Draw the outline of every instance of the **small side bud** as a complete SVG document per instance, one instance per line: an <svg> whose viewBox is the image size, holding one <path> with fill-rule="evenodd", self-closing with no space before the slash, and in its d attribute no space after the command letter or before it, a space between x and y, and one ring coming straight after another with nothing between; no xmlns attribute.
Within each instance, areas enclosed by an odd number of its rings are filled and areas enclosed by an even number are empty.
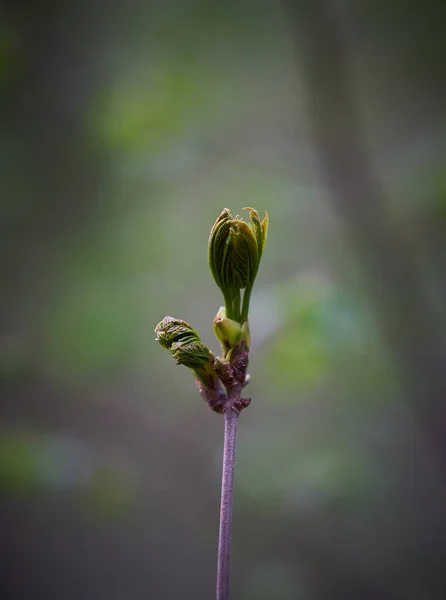
<svg viewBox="0 0 446 600"><path fill-rule="evenodd" d="M232 407L233 411L234 409L239 415L241 411L242 410L248 407L251 403L251 399L247 399L241 398L237 401L236 402Z"/></svg>
<svg viewBox="0 0 446 600"><path fill-rule="evenodd" d="M242 325L235 321L226 317L226 309L222 306L213 321L214 332L222 347L224 356L227 356L242 340L245 344L246 349L249 349L251 342L249 325L247 321Z"/></svg>
<svg viewBox="0 0 446 600"><path fill-rule="evenodd" d="M225 356L242 338L242 326L237 322L226 317L226 310L222 306L213 321L214 332L222 347Z"/></svg>

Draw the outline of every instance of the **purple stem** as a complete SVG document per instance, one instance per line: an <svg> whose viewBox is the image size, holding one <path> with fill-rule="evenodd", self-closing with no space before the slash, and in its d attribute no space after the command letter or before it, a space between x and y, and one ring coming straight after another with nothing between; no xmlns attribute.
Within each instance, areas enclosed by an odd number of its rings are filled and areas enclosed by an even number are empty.
<svg viewBox="0 0 446 600"><path fill-rule="evenodd" d="M224 442L220 518L217 575L217 587L216 600L229 600L230 563L231 539L233 501L234 475L235 465L236 443L238 416L240 415L235 410L228 406L224 413Z"/></svg>

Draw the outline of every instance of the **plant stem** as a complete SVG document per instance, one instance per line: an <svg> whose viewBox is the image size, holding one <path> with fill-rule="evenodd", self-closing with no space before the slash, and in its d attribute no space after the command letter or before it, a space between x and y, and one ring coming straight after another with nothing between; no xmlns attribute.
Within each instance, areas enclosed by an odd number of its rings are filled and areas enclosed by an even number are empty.
<svg viewBox="0 0 446 600"><path fill-rule="evenodd" d="M232 297L229 293L224 293L224 300L226 312L226 317L230 319L234 319L233 310L233 306Z"/></svg>
<svg viewBox="0 0 446 600"><path fill-rule="evenodd" d="M233 298L233 320L237 321L238 322L240 318L240 308L241 298L240 289L238 289L234 291Z"/></svg>
<svg viewBox="0 0 446 600"><path fill-rule="evenodd" d="M238 412L229 405L224 412L224 442L221 495L220 519L218 553L217 580L217 585L216 600L229 600L230 562L233 497L235 461Z"/></svg>
<svg viewBox="0 0 446 600"><path fill-rule="evenodd" d="M252 286L250 286L245 289L243 297L243 304L239 323L242 324L247 320L248 316L250 299L252 290Z"/></svg>

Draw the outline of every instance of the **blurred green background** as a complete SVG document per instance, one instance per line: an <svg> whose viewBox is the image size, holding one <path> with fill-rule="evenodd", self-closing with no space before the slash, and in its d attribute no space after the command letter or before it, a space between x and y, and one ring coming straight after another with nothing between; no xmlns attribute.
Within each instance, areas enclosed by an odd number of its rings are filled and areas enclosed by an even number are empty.
<svg viewBox="0 0 446 600"><path fill-rule="evenodd" d="M251 407L241 415L237 460L231 597L238 600L443 599L446 595L446 352L446 256L445 19L444 2L360 2L243 0L55 1L5 0L0 8L0 207L1 213L0 380L0 594L5 600L43 598L66 600L210 599L214 595L223 423L200 399L190 374L156 344L153 328L166 314L187 320L216 352L211 323L223 300L207 268L207 241L211 225L225 206L238 214L245 205L270 214L270 232L251 304Z"/></svg>

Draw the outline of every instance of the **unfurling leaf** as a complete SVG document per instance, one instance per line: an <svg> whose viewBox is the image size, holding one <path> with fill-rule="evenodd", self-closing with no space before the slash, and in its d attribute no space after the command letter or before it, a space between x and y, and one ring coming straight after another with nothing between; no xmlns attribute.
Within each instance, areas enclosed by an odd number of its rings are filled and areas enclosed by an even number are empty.
<svg viewBox="0 0 446 600"><path fill-rule="evenodd" d="M169 350L176 362L193 370L197 379L210 388L214 388L218 387L218 379L214 371L213 366L215 359L214 355L202 342L197 332L186 322L180 319L170 317L166 317L155 327L156 338L162 347Z"/></svg>

